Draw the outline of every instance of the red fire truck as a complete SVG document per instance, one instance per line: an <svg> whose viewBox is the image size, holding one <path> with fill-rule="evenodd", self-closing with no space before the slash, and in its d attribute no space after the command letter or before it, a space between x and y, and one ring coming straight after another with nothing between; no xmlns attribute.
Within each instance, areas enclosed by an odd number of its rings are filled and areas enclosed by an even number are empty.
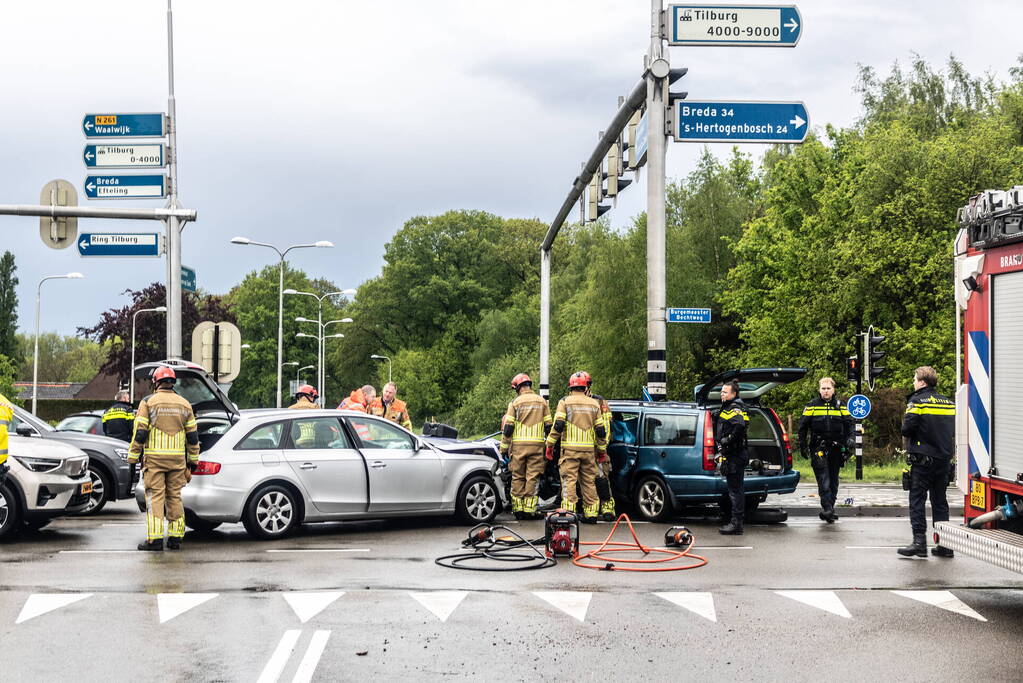
<svg viewBox="0 0 1023 683"><path fill-rule="evenodd" d="M955 242L956 343L957 360L962 362L956 395L956 483L965 496L965 524L946 522L935 524L935 542L965 554L1023 574L1023 185L1007 191L988 190L971 198L969 204L958 211L960 229Z"/></svg>

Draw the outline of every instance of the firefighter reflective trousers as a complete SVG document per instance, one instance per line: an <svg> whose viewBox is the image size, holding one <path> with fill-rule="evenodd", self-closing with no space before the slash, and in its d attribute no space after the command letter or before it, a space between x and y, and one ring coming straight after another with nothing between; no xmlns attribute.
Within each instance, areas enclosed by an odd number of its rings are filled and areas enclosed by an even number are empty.
<svg viewBox="0 0 1023 683"><path fill-rule="evenodd" d="M146 463L143 469L143 477L147 506L147 541L163 537L164 518L169 521L169 532L172 537L182 537L184 533L184 514L181 498L181 492L187 481L187 470L183 467L169 468L158 463L154 464Z"/></svg>
<svg viewBox="0 0 1023 683"><path fill-rule="evenodd" d="M509 467L512 477L511 495L516 498L524 498L536 495L540 477L545 470L544 443L536 444L514 444L511 448Z"/></svg>
<svg viewBox="0 0 1023 683"><path fill-rule="evenodd" d="M595 486L597 471L593 450L578 450L562 448L559 461L560 471L562 500L571 504L573 509L578 500L577 489L578 483L585 507L583 512L593 509L591 515L596 513L599 502Z"/></svg>
<svg viewBox="0 0 1023 683"><path fill-rule="evenodd" d="M911 526L913 534L926 534L927 526L925 504L930 495L933 522L949 521L949 508L946 496L946 489L948 485L949 467L949 459L928 457L924 462L919 462L911 466L910 476L909 509Z"/></svg>

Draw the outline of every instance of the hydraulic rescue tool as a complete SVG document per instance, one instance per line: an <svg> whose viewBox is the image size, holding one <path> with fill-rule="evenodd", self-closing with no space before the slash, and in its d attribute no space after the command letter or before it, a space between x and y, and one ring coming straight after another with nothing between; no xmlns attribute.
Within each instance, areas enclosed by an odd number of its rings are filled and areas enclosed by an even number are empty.
<svg viewBox="0 0 1023 683"><path fill-rule="evenodd" d="M665 547L688 547L692 546L694 540L691 532L684 526L673 526L666 531L665 536Z"/></svg>
<svg viewBox="0 0 1023 683"><path fill-rule="evenodd" d="M545 544L547 557L552 558L559 556L576 557L579 552L579 517L573 512L559 509L547 515L545 522Z"/></svg>

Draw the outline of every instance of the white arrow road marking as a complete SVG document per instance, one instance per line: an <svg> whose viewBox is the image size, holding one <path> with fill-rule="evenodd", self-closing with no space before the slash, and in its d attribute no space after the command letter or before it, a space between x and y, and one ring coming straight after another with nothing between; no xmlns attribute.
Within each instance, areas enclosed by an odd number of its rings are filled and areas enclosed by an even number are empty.
<svg viewBox="0 0 1023 683"><path fill-rule="evenodd" d="M898 595L928 604L984 622L988 620L975 611L953 595L950 591L897 591L891 591Z"/></svg>
<svg viewBox="0 0 1023 683"><path fill-rule="evenodd" d="M797 114L794 119L790 120L789 123L793 125L797 129L807 122Z"/></svg>
<svg viewBox="0 0 1023 683"><path fill-rule="evenodd" d="M409 592L409 595L436 616L444 623L467 595L468 591L431 591L429 592Z"/></svg>
<svg viewBox="0 0 1023 683"><path fill-rule="evenodd" d="M779 595L801 602L808 605L837 615L842 617L852 619L851 615L835 592L823 590L794 590L792 591L774 591Z"/></svg>
<svg viewBox="0 0 1023 683"><path fill-rule="evenodd" d="M331 630L319 630L314 633L309 646L300 664L291 683L307 683L312 680L313 675L331 634Z"/></svg>
<svg viewBox="0 0 1023 683"><path fill-rule="evenodd" d="M279 679L281 674L292 654L302 631L296 630L288 630L284 634L265 666L256 683L276 683Z"/></svg>
<svg viewBox="0 0 1023 683"><path fill-rule="evenodd" d="M218 596L214 593L162 593L157 596L158 604L159 620L162 624Z"/></svg>
<svg viewBox="0 0 1023 683"><path fill-rule="evenodd" d="M793 17L788 23L784 24L784 28L789 28L791 32L795 31L799 25Z"/></svg>
<svg viewBox="0 0 1023 683"><path fill-rule="evenodd" d="M15 623L19 624L46 613L91 597L91 593L58 593L54 594L33 594L28 597Z"/></svg>
<svg viewBox="0 0 1023 683"><path fill-rule="evenodd" d="M306 623L310 619L318 614L344 594L344 592L309 592L301 593L289 592L282 594L302 623Z"/></svg>
<svg viewBox="0 0 1023 683"><path fill-rule="evenodd" d="M713 598L712 594L707 592L666 592L664 593L654 593L659 597L673 603L713 622L717 622Z"/></svg>
<svg viewBox="0 0 1023 683"><path fill-rule="evenodd" d="M581 622L585 622L585 618L592 593L588 592L566 591L558 591L556 592L533 592L533 594Z"/></svg>

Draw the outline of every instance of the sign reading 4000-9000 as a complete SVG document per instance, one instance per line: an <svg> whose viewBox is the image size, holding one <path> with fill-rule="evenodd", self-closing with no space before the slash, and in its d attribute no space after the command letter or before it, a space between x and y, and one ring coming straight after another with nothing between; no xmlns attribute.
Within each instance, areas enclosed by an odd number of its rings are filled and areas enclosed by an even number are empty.
<svg viewBox="0 0 1023 683"><path fill-rule="evenodd" d="M799 40L802 28L802 20L797 8L793 6L707 5L671 4L669 8L669 46L746 46L769 47L795 47Z"/></svg>

